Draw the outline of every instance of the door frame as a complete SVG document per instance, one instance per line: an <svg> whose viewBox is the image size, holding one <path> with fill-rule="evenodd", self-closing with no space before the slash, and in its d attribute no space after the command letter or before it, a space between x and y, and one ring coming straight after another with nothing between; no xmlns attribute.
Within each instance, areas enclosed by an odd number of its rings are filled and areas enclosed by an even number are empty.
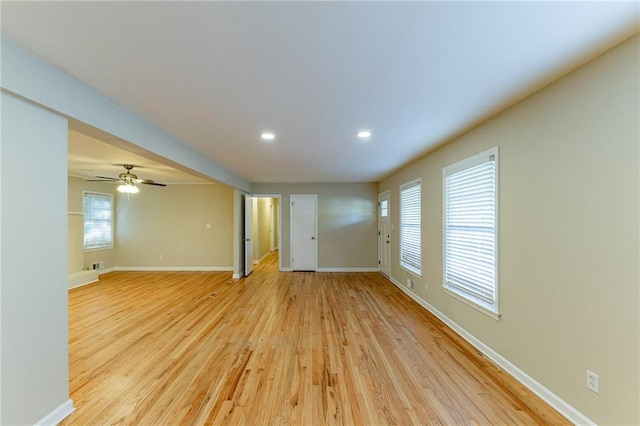
<svg viewBox="0 0 640 426"><path fill-rule="evenodd" d="M314 237L315 253L314 266L313 271L317 271L318 267L318 194L290 194L289 203L289 220L290 224L289 237L290 238L289 245L290 258L293 254L293 209L291 208L295 198L309 197L314 199L314 215L315 219L314 224ZM290 268L293 272L293 266L290 262Z"/></svg>
<svg viewBox="0 0 640 426"><path fill-rule="evenodd" d="M276 219L278 222L278 244L277 244L279 252L278 255L278 263L279 271L283 271L282 263L281 238L282 232L281 234L282 224L282 207L281 209L282 203L282 194L263 194L252 194L253 197L260 198L274 198L278 199L278 203L279 207L277 210L278 214Z"/></svg>
<svg viewBox="0 0 640 426"><path fill-rule="evenodd" d="M378 257L379 261L378 268L383 275L390 277L391 273L391 242L390 244L391 227L390 190L386 190L378 194L377 212L378 226ZM388 226L388 234L389 242L383 245L382 241L384 241L386 237L381 234L382 230L381 207L381 199L386 199L388 203L387 208L387 217L385 220ZM382 271L382 263L383 255L382 251L386 249L388 252L388 257L389 267L388 271Z"/></svg>

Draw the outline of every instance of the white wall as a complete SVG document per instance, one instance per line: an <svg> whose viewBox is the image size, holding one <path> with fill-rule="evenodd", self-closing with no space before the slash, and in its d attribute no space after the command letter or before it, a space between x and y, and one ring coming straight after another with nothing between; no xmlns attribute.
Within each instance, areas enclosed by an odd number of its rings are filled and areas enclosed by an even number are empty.
<svg viewBox="0 0 640 426"><path fill-rule="evenodd" d="M72 408L68 399L67 264L67 120L9 95L1 92L2 146L0 174L2 217L0 239L1 251L1 358L2 364L1 387L1 412L0 423L4 425L26 425L35 423L60 407Z"/></svg>
<svg viewBox="0 0 640 426"><path fill-rule="evenodd" d="M404 284L408 275L399 265L399 184L422 177L422 246L423 280L416 287L416 295L434 307L586 416L599 424L640 424L640 251L639 247L640 189L640 108L639 104L640 44L636 36L448 144L395 173L380 184L380 191L391 190L392 256L392 278ZM501 321L497 321L442 292L442 171L444 167L495 146L500 146L499 266ZM600 395L586 388L586 369L600 374Z"/></svg>

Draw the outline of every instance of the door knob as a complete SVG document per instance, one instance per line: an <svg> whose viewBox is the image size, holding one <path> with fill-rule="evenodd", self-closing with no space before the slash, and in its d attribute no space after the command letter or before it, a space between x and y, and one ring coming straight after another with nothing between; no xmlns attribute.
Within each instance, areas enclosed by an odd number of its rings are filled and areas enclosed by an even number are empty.
<svg viewBox="0 0 640 426"><path fill-rule="evenodd" d="M313 240L315 240L315 237L313 236L310 238Z"/></svg>

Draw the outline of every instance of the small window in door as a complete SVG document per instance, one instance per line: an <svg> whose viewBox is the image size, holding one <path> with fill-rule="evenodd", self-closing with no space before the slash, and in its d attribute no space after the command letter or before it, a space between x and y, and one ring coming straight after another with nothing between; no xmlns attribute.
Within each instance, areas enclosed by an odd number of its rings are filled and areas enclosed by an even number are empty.
<svg viewBox="0 0 640 426"><path fill-rule="evenodd" d="M388 200L382 200L380 203L380 216L384 218L384 217L388 217Z"/></svg>

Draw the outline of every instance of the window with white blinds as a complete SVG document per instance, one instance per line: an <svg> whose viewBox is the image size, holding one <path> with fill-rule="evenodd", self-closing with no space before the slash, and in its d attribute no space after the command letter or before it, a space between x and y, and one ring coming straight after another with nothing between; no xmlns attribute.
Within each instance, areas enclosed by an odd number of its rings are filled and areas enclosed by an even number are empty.
<svg viewBox="0 0 640 426"><path fill-rule="evenodd" d="M113 247L112 206L112 194L106 194L83 191L84 232L84 249L90 249L109 248Z"/></svg>
<svg viewBox="0 0 640 426"><path fill-rule="evenodd" d="M410 271L421 276L421 180L419 179L406 183L400 187L400 264Z"/></svg>
<svg viewBox="0 0 640 426"><path fill-rule="evenodd" d="M497 250L497 225L498 176L497 171L498 149L495 148L445 168L443 172L444 192L444 287L456 295L491 314L499 315L498 303Z"/></svg>

